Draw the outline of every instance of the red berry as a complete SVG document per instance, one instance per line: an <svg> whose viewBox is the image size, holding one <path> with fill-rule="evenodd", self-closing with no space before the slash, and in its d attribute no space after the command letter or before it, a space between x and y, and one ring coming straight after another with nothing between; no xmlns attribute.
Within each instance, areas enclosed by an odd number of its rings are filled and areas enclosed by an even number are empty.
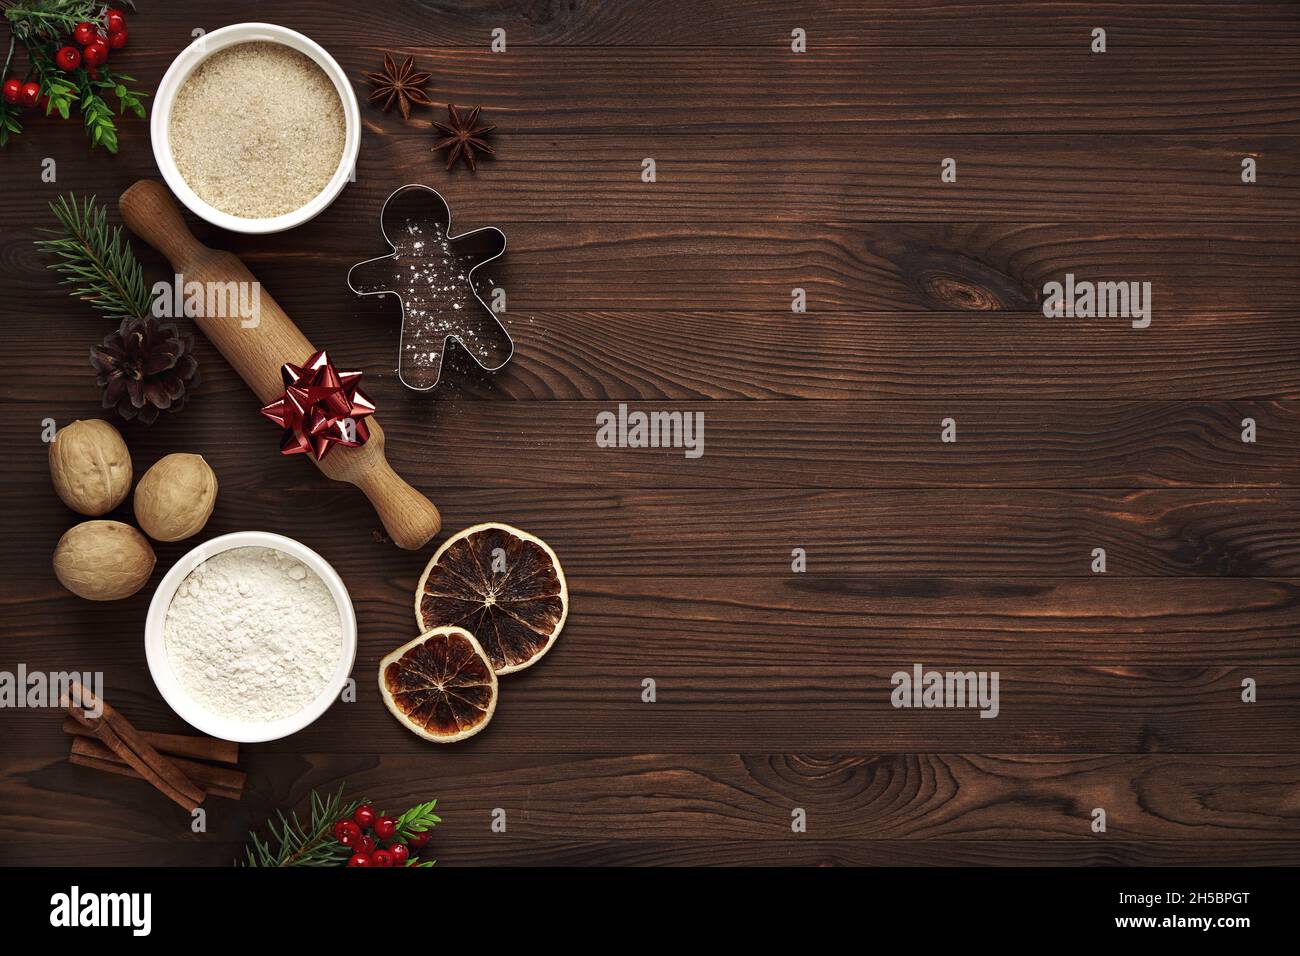
<svg viewBox="0 0 1300 956"><path fill-rule="evenodd" d="M407 838L410 845L416 848L422 848L429 842L431 835L431 831L422 831L424 832L413 833Z"/></svg>
<svg viewBox="0 0 1300 956"><path fill-rule="evenodd" d="M368 854L361 852L357 852L352 855L347 864L348 867L368 867L373 865L371 858Z"/></svg>
<svg viewBox="0 0 1300 956"><path fill-rule="evenodd" d="M99 72L95 67L90 67L87 69L87 73L91 80L99 80L100 76Z"/></svg>
<svg viewBox="0 0 1300 956"><path fill-rule="evenodd" d="M377 837L384 840L391 839L396 833L397 827L396 820L391 817L384 816L377 818L374 822L374 830Z"/></svg>
<svg viewBox="0 0 1300 956"><path fill-rule="evenodd" d="M56 61L61 69L68 71L76 69L81 64L81 52L72 46L63 46L56 52Z"/></svg>
<svg viewBox="0 0 1300 956"><path fill-rule="evenodd" d="M105 18L107 29L110 34L124 29L125 20L123 11L113 8L106 9Z"/></svg>
<svg viewBox="0 0 1300 956"><path fill-rule="evenodd" d="M333 834L336 840L346 846L353 847L358 846L361 842L362 834L360 828L350 820L340 820L334 825Z"/></svg>
<svg viewBox="0 0 1300 956"><path fill-rule="evenodd" d="M363 804L357 808L352 818L358 826L364 829L368 829L374 825L377 815L373 806L367 804Z"/></svg>
<svg viewBox="0 0 1300 956"><path fill-rule="evenodd" d="M106 62L109 54L109 45L102 39L97 38L85 46L83 50L84 60L87 65L92 67L101 65Z"/></svg>
<svg viewBox="0 0 1300 956"><path fill-rule="evenodd" d="M22 85L20 96L20 102L25 107L32 107L36 105L40 97L40 88L37 82L28 82Z"/></svg>
<svg viewBox="0 0 1300 956"><path fill-rule="evenodd" d="M3 99L10 104L17 104L21 97L22 88L23 84L15 78L7 78L3 84Z"/></svg>
<svg viewBox="0 0 1300 956"><path fill-rule="evenodd" d="M402 843L395 843L387 849L392 856L393 866L404 866L409 858L410 854L409 850L406 844Z"/></svg>
<svg viewBox="0 0 1300 956"><path fill-rule="evenodd" d="M93 41L97 35L97 29L91 22L83 21L77 24L73 32L73 37L76 43L84 47Z"/></svg>
<svg viewBox="0 0 1300 956"><path fill-rule="evenodd" d="M117 31L111 31L108 36L108 44L111 49L116 50L120 50L126 46L128 38L128 31L124 28Z"/></svg>
<svg viewBox="0 0 1300 956"><path fill-rule="evenodd" d="M389 867L393 866L394 859L392 853L388 850L380 849L371 854L370 865L376 867Z"/></svg>
<svg viewBox="0 0 1300 956"><path fill-rule="evenodd" d="M373 852L377 847L377 843L373 837L368 834L363 833L359 844L357 848L360 851L368 854Z"/></svg>

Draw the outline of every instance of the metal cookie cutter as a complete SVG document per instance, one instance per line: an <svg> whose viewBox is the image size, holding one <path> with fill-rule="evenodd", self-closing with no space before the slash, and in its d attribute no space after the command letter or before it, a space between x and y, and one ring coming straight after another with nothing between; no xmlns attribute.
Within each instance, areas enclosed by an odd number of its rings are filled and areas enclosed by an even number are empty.
<svg viewBox="0 0 1300 956"><path fill-rule="evenodd" d="M402 316L398 364L398 379L411 390L428 391L437 386L449 341L454 339L483 370L494 372L508 364L515 347L510 334L474 289L474 271L504 254L507 239L502 231L491 226L453 237L449 205L435 189L419 184L408 184L391 193L381 211L381 231L392 250L390 254L361 262L349 269L347 284L358 295L395 294L401 302Z"/></svg>

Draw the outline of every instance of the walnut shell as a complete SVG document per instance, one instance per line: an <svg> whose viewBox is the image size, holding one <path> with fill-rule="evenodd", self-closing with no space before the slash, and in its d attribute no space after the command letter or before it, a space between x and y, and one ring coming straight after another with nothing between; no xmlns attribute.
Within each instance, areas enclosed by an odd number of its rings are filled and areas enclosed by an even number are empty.
<svg viewBox="0 0 1300 956"><path fill-rule="evenodd" d="M74 594L91 601L119 600L135 594L148 580L156 562L156 557L147 539L135 529L121 522L108 520L92 520L75 525L64 534L56 546L53 561L55 574L62 585Z"/></svg>
<svg viewBox="0 0 1300 956"><path fill-rule="evenodd" d="M49 446L49 465L54 488L60 499L71 509L86 516L99 516L117 507L127 497L132 479L132 463L127 447L118 431L105 420L76 420L58 431Z"/></svg>
<svg viewBox="0 0 1300 956"><path fill-rule="evenodd" d="M179 541L194 535L204 527L214 508L218 487L215 473L201 456L193 454L170 454L159 460L141 478L135 490L134 511L140 527L154 540L165 542Z"/></svg>

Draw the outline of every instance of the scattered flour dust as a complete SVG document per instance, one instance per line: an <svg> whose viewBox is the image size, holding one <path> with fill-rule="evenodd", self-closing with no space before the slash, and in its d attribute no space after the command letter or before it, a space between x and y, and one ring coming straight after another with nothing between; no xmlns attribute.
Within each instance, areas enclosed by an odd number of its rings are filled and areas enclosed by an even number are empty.
<svg viewBox="0 0 1300 956"><path fill-rule="evenodd" d="M328 186L341 161L345 142L345 123L342 102L332 81L311 58L279 43L254 41L223 48L201 63L179 88L170 114L169 133L173 157L183 179L199 197L222 212L243 218L269 218L298 210Z"/></svg>
<svg viewBox="0 0 1300 956"><path fill-rule="evenodd" d="M166 650L174 675L193 700L211 713L246 723L266 723L293 715L313 701L329 683L342 651L342 628L335 600L320 577L297 559L270 547L245 547L222 551L200 564L182 581L167 612L164 629Z"/></svg>

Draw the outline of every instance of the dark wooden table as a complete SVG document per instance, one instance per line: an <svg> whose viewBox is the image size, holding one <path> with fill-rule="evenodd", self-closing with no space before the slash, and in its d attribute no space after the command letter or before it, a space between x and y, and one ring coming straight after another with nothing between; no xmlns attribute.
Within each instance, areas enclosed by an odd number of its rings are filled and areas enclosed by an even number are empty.
<svg viewBox="0 0 1300 956"><path fill-rule="evenodd" d="M1300 862L1300 322L1294 295L1300 268L1300 9L1294 3L700 2L384 4L383 12L335 3L144 3L119 64L151 90L194 29L267 18L312 35L341 61L362 92L384 49L416 56L437 103L483 104L499 155L477 172L446 172L431 151L431 109L406 122L366 106L357 180L319 220L288 233L256 239L194 224L204 241L237 252L316 343L367 375L394 465L442 506L446 530L502 519L548 539L568 571L572 614L548 659L503 681L498 714L485 734L450 748L425 744L392 720L373 687L378 659L413 636L411 592L427 558L387 544L363 496L276 452L276 436L247 390L206 340L197 345L205 380L189 408L150 427L125 426L137 474L167 452L201 452L218 473L222 494L204 536L255 528L298 537L341 570L359 615L358 702L337 705L302 734L244 750L251 790L242 803L212 801L205 835L148 786L71 766L56 712L0 712L0 863L227 864L266 815L341 782L391 808L438 796L437 859L462 864L868 863L1251 864ZM51 491L40 423L103 415L85 352L111 325L64 294L32 241L58 193L114 197L155 170L145 122L124 120L119 156L87 152L80 128L41 120L0 155L0 308L5 332L1 668L103 670L108 699L145 729L184 731L147 674L141 632L152 586L193 541L161 546L153 582L131 600L93 605L62 591L49 566L54 542L76 520ZM487 278L506 291L516 359L495 377L458 364L431 397L406 392L396 378L397 304L348 292L346 268L379 252L378 207L392 188L414 181L443 191L460 228L500 225L511 247ZM892 709L890 674L913 666L999 671L1001 715ZM1044 319L1042 285L1065 275L1153 283L1154 321L1142 331L1122 319ZM596 447L595 416L623 402L635 409L705 412L706 453ZM160 257L136 243L151 281L170 275ZM958 159L958 182L939 181L944 157ZM1090 52L1092 28L1107 29L1107 52ZM958 443L940 442L940 421L957 421ZM1258 183L1241 182L1244 157L1258 160ZM1241 701L1243 678L1258 682L1258 703ZM488 49L494 27L506 29L506 53ZM1091 572L1093 548L1107 550L1107 573ZM808 52L790 51L793 29L807 30ZM40 180L43 158L57 160L57 183ZM806 290L807 313L791 313L792 289ZM807 549L807 572L791 572L794 548ZM655 158L658 182L641 181L643 158ZM793 809L807 811L807 833L791 832ZM491 832L493 808L506 810L507 832ZM1257 421L1258 442L1241 442L1246 417Z"/></svg>

